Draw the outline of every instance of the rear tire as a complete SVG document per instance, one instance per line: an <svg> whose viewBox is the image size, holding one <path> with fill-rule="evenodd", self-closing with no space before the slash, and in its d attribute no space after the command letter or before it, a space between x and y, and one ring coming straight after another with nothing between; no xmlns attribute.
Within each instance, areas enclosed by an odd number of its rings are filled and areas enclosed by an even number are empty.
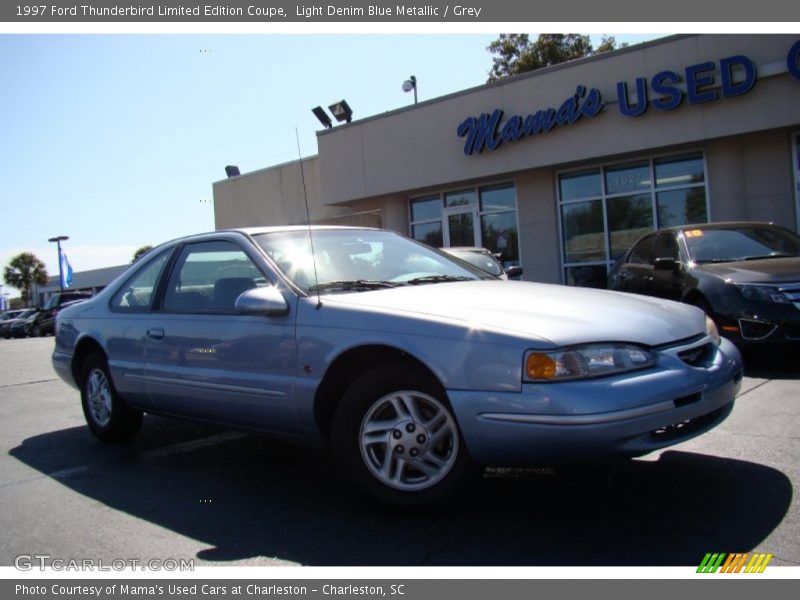
<svg viewBox="0 0 800 600"><path fill-rule="evenodd" d="M143 416L141 411L129 407L119 395L113 384L105 355L96 352L89 355L83 364L81 372L81 395L83 411L88 425L93 434L102 441L110 443L126 441L135 436L141 426Z"/></svg>
<svg viewBox="0 0 800 600"><path fill-rule="evenodd" d="M352 383L343 396L333 421L332 432L333 453L337 462L364 493L385 506L407 510L440 506L453 497L471 478L473 468L443 387L430 373L411 363L398 361L369 371Z"/></svg>

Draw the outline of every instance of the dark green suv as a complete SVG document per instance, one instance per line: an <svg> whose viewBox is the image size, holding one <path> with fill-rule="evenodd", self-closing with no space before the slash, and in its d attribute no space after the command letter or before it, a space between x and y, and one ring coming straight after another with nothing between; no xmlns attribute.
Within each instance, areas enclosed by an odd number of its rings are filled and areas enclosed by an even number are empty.
<svg viewBox="0 0 800 600"><path fill-rule="evenodd" d="M35 336L54 335L55 331L55 322L57 314L64 306L86 300L92 296L91 292L69 291L55 294L48 299L44 306L39 312L35 323L29 335Z"/></svg>

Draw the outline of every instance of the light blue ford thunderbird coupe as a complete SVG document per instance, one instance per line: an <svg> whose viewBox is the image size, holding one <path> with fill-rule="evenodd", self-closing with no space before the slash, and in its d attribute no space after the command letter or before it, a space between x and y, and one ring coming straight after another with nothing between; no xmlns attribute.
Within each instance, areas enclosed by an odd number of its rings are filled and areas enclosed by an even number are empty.
<svg viewBox="0 0 800 600"><path fill-rule="evenodd" d="M395 233L366 228L282 227L222 231L180 239L155 247L96 297L59 313L53 364L60 377L80 390L85 417L92 432L104 442L127 440L140 429L143 413L171 415L261 431L294 440L328 444L339 464L363 491L386 504L415 507L439 503L453 496L477 466L532 466L641 455L688 439L716 426L730 413L742 378L741 356L700 309L674 302L612 292L496 279L464 262Z"/></svg>

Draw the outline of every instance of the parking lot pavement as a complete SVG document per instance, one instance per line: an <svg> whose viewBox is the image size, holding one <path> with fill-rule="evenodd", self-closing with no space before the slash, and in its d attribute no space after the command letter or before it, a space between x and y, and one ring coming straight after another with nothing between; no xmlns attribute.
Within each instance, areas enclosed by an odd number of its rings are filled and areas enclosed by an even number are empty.
<svg viewBox="0 0 800 600"><path fill-rule="evenodd" d="M364 502L337 473L327 456L272 441L264 437L149 416L135 443L109 447L93 439L85 426L76 391L55 378L49 362L53 339L0 340L0 565L11 565L20 554L44 554L63 559L194 559L196 564L400 565L405 566L456 565L698 565L706 552L756 551L775 554L771 565L800 565L800 512L794 491L800 481L800 370L788 353L755 355L734 412L724 424L706 435L657 454L583 474L554 470L492 470L456 507L436 514L411 516L385 513Z"/></svg>

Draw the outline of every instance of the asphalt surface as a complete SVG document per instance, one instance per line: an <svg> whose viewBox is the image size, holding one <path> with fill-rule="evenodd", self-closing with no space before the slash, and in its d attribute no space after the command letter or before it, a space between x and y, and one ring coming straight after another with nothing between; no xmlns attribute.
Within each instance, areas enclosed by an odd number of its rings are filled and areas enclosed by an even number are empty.
<svg viewBox="0 0 800 600"><path fill-rule="evenodd" d="M112 447L96 441L85 426L77 392L56 378L49 362L53 338L0 341L0 565L13 565L17 555L45 554L62 559L195 559L195 565L438 566L600 565L697 566L706 552L756 551L774 554L771 565L800 565L800 510L794 490L800 485L800 370L797 351L760 352L750 358L742 390L730 419L704 436L641 459L623 462L603 471L512 470L492 471L450 510L416 516L389 514L364 501L337 472L327 455L276 442L262 436L149 416L134 443Z"/></svg>

